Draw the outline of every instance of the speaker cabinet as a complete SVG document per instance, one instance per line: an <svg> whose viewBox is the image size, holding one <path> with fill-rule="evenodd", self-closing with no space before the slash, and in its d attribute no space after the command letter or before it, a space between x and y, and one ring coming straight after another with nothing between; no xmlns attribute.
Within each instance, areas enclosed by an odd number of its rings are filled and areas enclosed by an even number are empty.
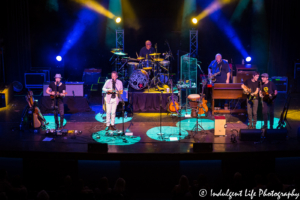
<svg viewBox="0 0 300 200"><path fill-rule="evenodd" d="M239 140L242 141L260 141L262 136L262 130L260 129L240 129L239 136Z"/></svg>
<svg viewBox="0 0 300 200"><path fill-rule="evenodd" d="M88 143L88 152L91 153L107 153L108 151L108 144L106 143Z"/></svg>
<svg viewBox="0 0 300 200"><path fill-rule="evenodd" d="M286 130L288 129L267 129L265 132L265 139L268 140L286 140L288 131Z"/></svg>
<svg viewBox="0 0 300 200"><path fill-rule="evenodd" d="M68 82L64 83L66 84L66 89L67 95L65 96L70 96L83 97L84 95L84 88L83 84L85 84L82 82ZM43 96L48 96L50 95L46 93L46 91L50 83L48 82L44 82L43 87Z"/></svg>
<svg viewBox="0 0 300 200"><path fill-rule="evenodd" d="M194 153L199 152L212 152L213 150L213 143L193 143L193 151Z"/></svg>

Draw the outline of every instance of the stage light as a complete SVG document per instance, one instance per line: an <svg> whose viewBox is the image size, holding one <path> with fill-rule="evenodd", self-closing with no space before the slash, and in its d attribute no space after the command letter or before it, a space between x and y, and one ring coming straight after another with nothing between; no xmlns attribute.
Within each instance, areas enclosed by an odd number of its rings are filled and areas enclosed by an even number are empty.
<svg viewBox="0 0 300 200"><path fill-rule="evenodd" d="M245 62L250 62L252 60L250 56L249 56L248 57L247 56L245 60L247 61Z"/></svg>
<svg viewBox="0 0 300 200"><path fill-rule="evenodd" d="M62 57L58 55L57 57L56 55L56 60L60 62L62 59Z"/></svg>
<svg viewBox="0 0 300 200"><path fill-rule="evenodd" d="M192 19L193 24L197 24L198 22L199 21L195 18Z"/></svg>
<svg viewBox="0 0 300 200"><path fill-rule="evenodd" d="M117 22L115 23L120 23L121 22L121 18L119 17L117 17L115 21Z"/></svg>

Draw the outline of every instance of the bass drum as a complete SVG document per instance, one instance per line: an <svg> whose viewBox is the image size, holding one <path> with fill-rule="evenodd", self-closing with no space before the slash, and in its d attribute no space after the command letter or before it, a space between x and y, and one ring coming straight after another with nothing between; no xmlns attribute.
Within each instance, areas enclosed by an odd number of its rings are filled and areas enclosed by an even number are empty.
<svg viewBox="0 0 300 200"><path fill-rule="evenodd" d="M137 90L141 90L148 86L149 78L149 77L148 73L144 70L137 70L133 72L130 77L129 83L132 88Z"/></svg>

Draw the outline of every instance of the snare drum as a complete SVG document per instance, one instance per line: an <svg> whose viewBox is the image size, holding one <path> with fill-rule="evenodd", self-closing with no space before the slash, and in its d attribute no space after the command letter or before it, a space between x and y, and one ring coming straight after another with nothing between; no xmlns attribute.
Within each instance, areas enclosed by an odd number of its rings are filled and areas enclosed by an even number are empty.
<svg viewBox="0 0 300 200"><path fill-rule="evenodd" d="M149 79L149 75L148 74L145 70L139 69L140 70L135 70L131 75L129 81L130 86L134 89L139 90L141 90L148 86Z"/></svg>
<svg viewBox="0 0 300 200"><path fill-rule="evenodd" d="M142 64L143 68L150 68L150 66L152 70L153 62L151 60L147 59L143 61Z"/></svg>

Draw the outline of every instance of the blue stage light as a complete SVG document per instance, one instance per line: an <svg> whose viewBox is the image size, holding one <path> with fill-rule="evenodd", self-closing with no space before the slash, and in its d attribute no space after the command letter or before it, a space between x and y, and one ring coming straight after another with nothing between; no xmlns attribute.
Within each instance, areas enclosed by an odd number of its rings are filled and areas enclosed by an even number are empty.
<svg viewBox="0 0 300 200"><path fill-rule="evenodd" d="M249 56L247 57L246 58L246 62L249 62L253 59Z"/></svg>
<svg viewBox="0 0 300 200"><path fill-rule="evenodd" d="M60 62L61 60L62 62L62 57L58 55L57 57L56 55L56 60Z"/></svg>

